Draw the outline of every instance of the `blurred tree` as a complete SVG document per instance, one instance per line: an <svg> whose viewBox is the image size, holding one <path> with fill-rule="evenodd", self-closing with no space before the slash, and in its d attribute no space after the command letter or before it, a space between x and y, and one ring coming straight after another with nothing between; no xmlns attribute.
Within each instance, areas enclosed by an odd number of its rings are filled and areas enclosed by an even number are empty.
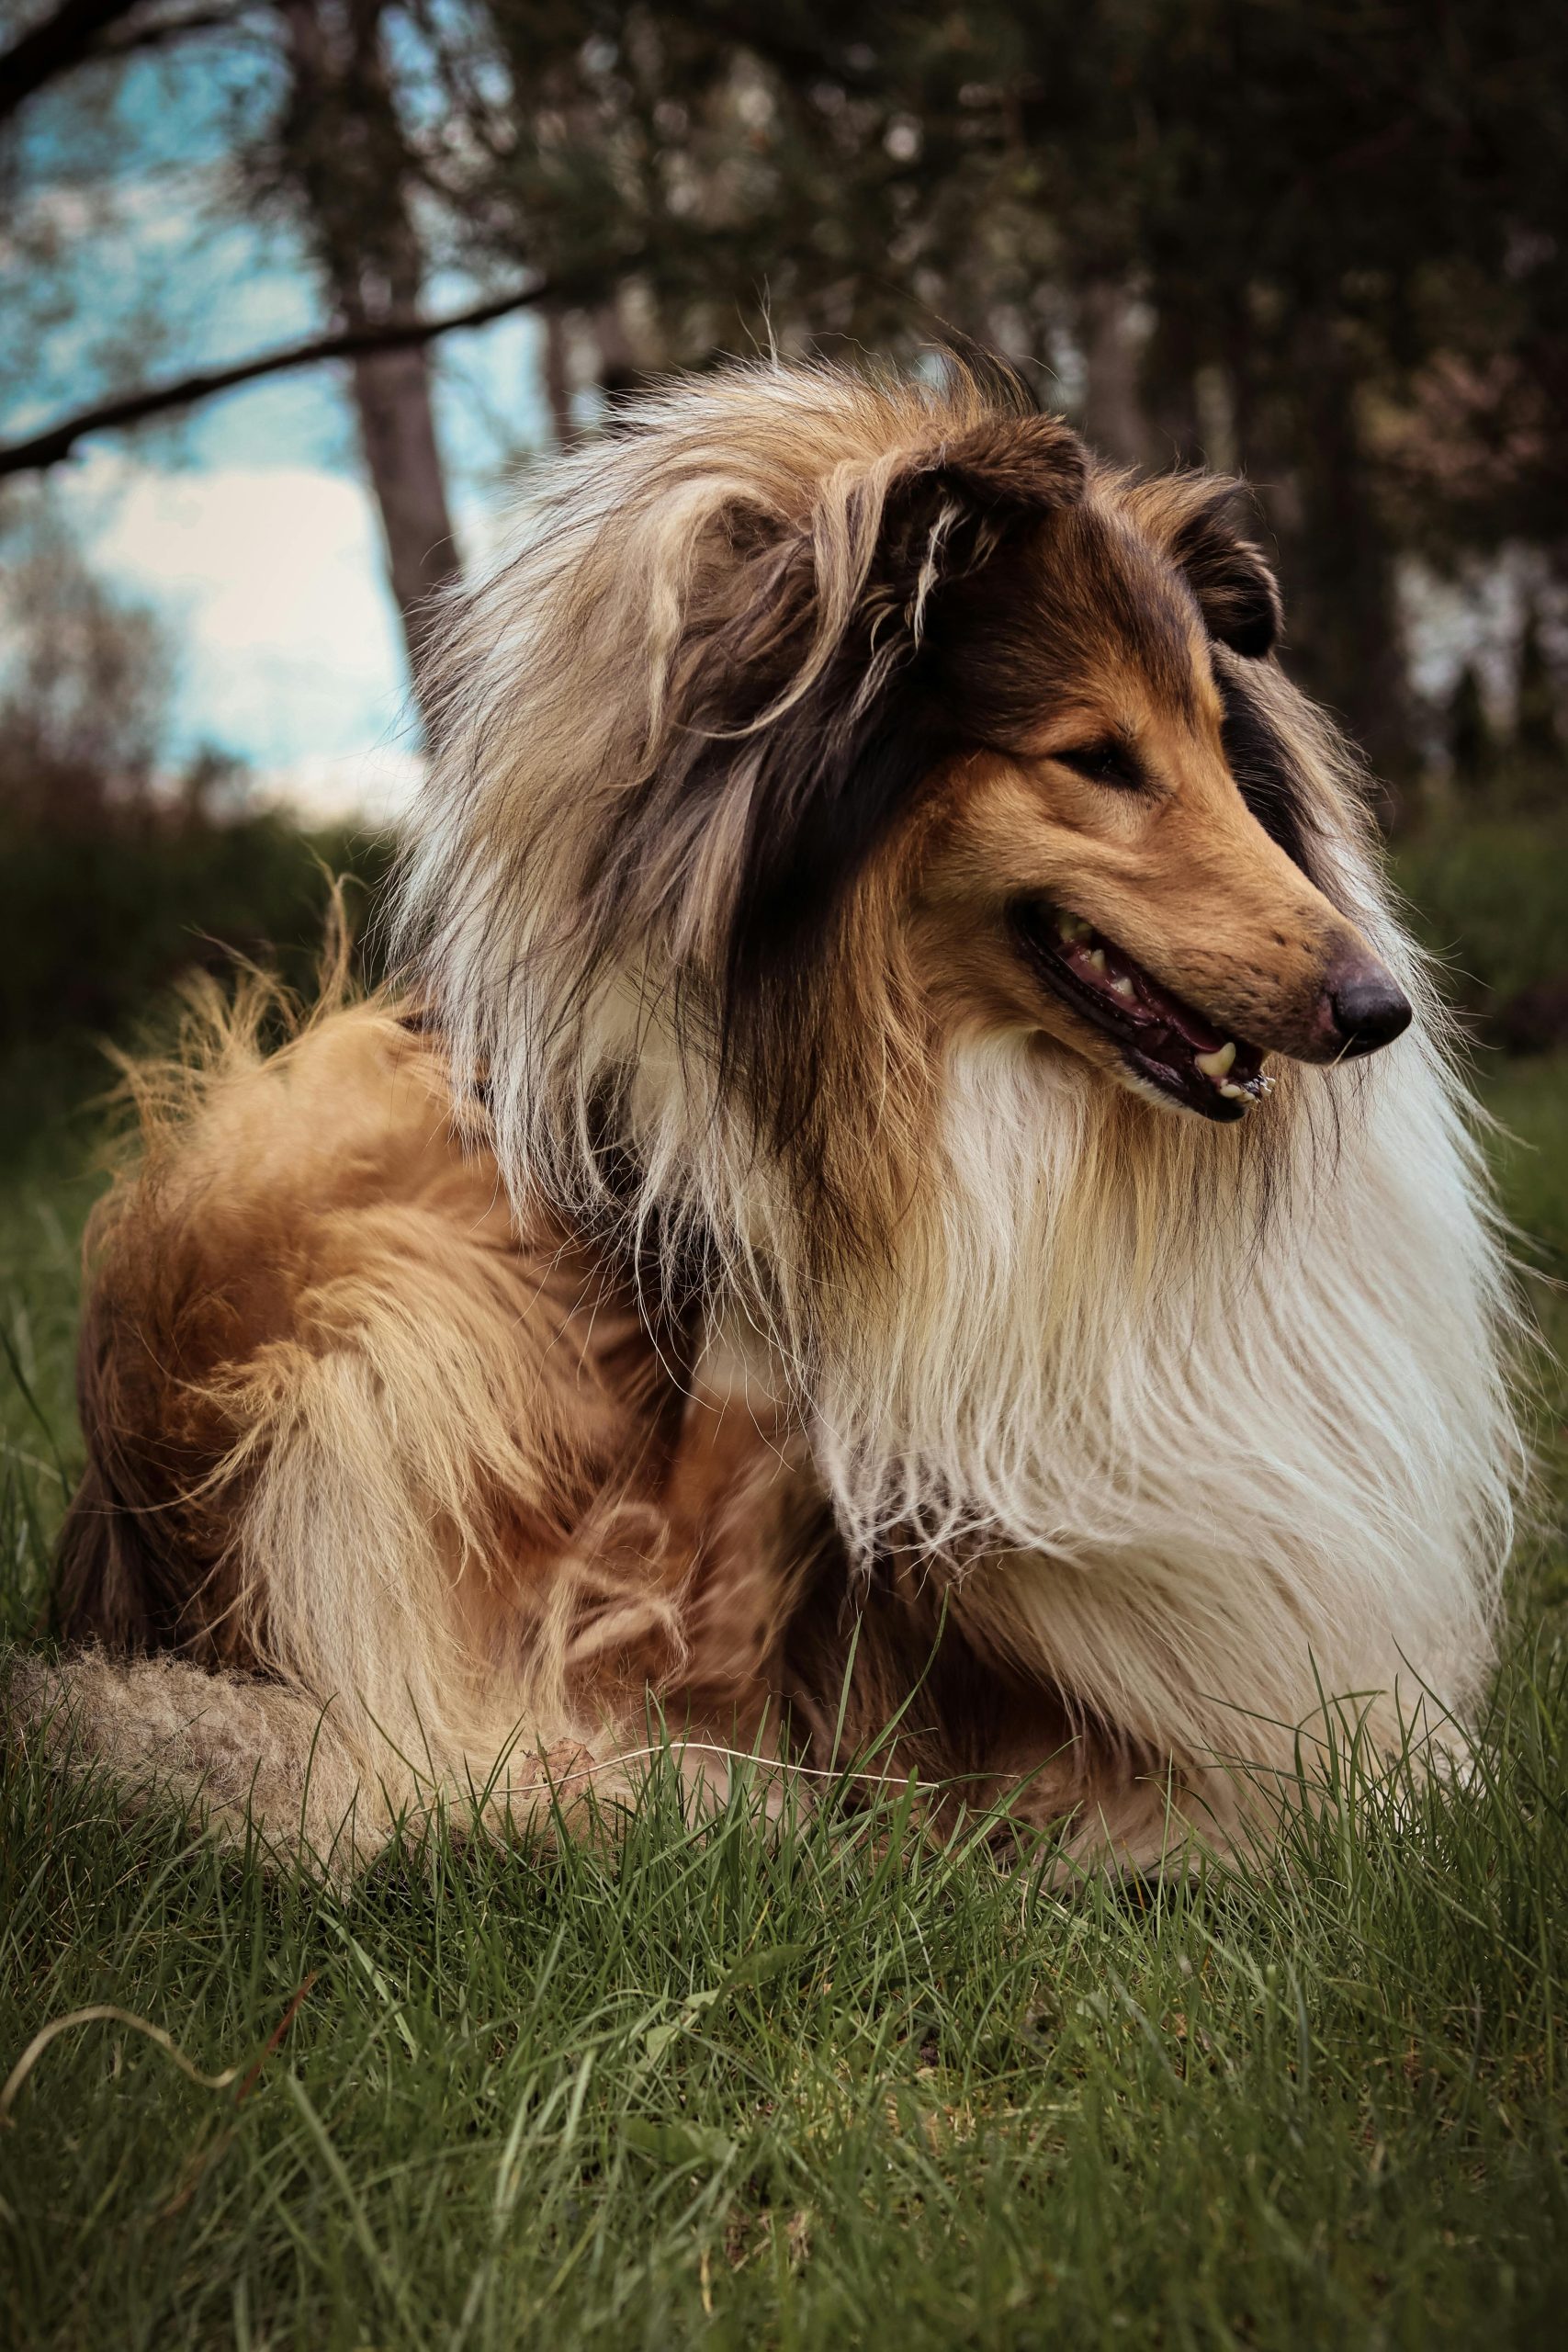
<svg viewBox="0 0 1568 2352"><path fill-rule="evenodd" d="M34 497L10 503L0 513L6 563L0 570L0 802L8 839L19 830L71 834L130 826L206 825L235 816L244 807L249 776L243 762L209 745L198 745L181 768L168 757L175 664L172 632L153 610L111 587L87 564L52 501Z"/></svg>
<svg viewBox="0 0 1568 2352"><path fill-rule="evenodd" d="M954 331L1043 365L1046 389L1118 457L1241 465L1258 485L1287 578L1294 660L1389 768L1402 763L1413 735L1393 584L1404 548L1438 562L1523 537L1568 563L1568 275L1562 270L1560 158L1568 143L1568 15L1525 0L971 0L934 12L885 0L231 0L275 60L277 103L246 149L244 184L303 223L340 334L406 328L436 266L544 305L548 405L563 437L621 384L772 334L786 351L860 345L905 351ZM361 429L405 615L451 562L423 346L355 362ZM114 38L162 24L184 40L175 0L148 0Z"/></svg>
<svg viewBox="0 0 1568 2352"><path fill-rule="evenodd" d="M454 321L421 315L426 263L416 209L418 162L403 134L386 0L220 0L186 9L159 1L65 0L0 53L0 122L57 75L87 63L102 77L144 50L230 40L243 55L242 96L231 112L230 196L245 217L276 220L294 230L319 274L330 322L318 338L222 369L196 371L99 401L0 453L0 472L56 464L86 433L157 415L282 367L343 357L416 685L423 615L457 561L432 408L428 344ZM533 297L521 293L462 306L454 320L465 324ZM0 148L0 166L15 184L24 150L14 140ZM45 149L44 172L59 172L58 153ZM112 129L100 122L100 139L113 146Z"/></svg>
<svg viewBox="0 0 1568 2352"><path fill-rule="evenodd" d="M1450 704L1447 729L1450 754L1455 781L1464 789L1473 792L1486 784L1495 769L1497 744L1479 673L1474 662L1468 662L1461 669Z"/></svg>
<svg viewBox="0 0 1568 2352"><path fill-rule="evenodd" d="M12 490L0 514L0 1064L27 1111L100 1091L107 1077L89 1031L128 1036L157 995L195 965L227 973L236 953L280 970L290 984L308 989L321 946L330 875L357 874L371 885L386 873L390 850L359 827L304 840L290 816L252 806L244 771L231 757L200 747L178 768L169 761L173 645L156 615L111 590L83 560L49 500ZM0 1159L17 1139L0 1120Z"/></svg>
<svg viewBox="0 0 1568 2352"><path fill-rule="evenodd" d="M1393 584L1404 546L1446 557L1518 529L1560 546L1568 530L1567 437L1543 428L1567 377L1555 156L1568 135L1568 21L1519 0L1120 0L1089 12L1056 0L983 0L935 13L878 0L694 0L627 7L579 0L487 0L468 36L505 68L475 244L524 254L552 277L614 280L617 356L604 353L604 307L577 322L605 382L731 347L761 308L785 347L850 341L900 348L952 329L1047 364L1055 397L1119 458L1241 464L1259 484L1287 576L1296 654L1312 684L1348 714L1382 764L1398 766L1413 734Z"/></svg>
<svg viewBox="0 0 1568 2352"><path fill-rule="evenodd" d="M171 674L169 641L153 614L116 595L91 572L53 516L40 509L18 530L0 586L6 656L0 673L0 781L7 811L28 821L75 829L145 802L164 740Z"/></svg>
<svg viewBox="0 0 1568 2352"><path fill-rule="evenodd" d="M1539 602L1531 600L1521 637L1517 668L1515 746L1522 761L1530 768L1560 773L1565 756L1560 712L1561 683L1549 663L1542 639Z"/></svg>
<svg viewBox="0 0 1568 2352"><path fill-rule="evenodd" d="M287 208L299 210L336 319L352 330L417 314L424 287L425 260L413 210L414 161L404 135L389 64L385 0L276 0L288 70L287 98L246 161L252 185ZM428 348L423 344L365 353L350 360L350 379L366 466L380 515L392 591L401 617L412 677L420 681L422 629L431 598L457 573L458 560L436 439Z"/></svg>

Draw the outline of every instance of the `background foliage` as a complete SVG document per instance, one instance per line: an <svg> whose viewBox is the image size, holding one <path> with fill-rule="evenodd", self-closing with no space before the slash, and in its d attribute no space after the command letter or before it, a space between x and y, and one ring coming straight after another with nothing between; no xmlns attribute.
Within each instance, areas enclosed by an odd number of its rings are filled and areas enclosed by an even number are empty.
<svg viewBox="0 0 1568 2352"><path fill-rule="evenodd" d="M0 180L15 198L18 231L0 258L0 288L37 332L0 362L50 380L53 352L71 355L61 423L85 433L104 395L143 394L159 351L199 363L201 335L152 257L122 344L93 341L94 250L168 143L135 76L156 70L172 115L199 100L209 153L202 211L211 237L237 220L290 238L319 294L322 350L353 347L344 379L386 532L390 575L417 653L420 603L459 562L429 390L439 326L482 299L534 308L546 322L545 389L558 435L572 438L628 385L773 338L788 352L867 347L912 356L943 335L969 336L1016 356L1112 458L1241 467L1255 481L1285 571L1296 662L1397 783L1463 732L1413 684L1404 656L1409 600L1424 582L1512 565L1522 598L1494 717L1515 729L1525 638L1551 653L1543 715L1561 755L1568 341L1559 160L1568 141L1568 28L1536 0L987 0L925 9L889 0L212 0L196 11L168 0L2 0L27 30L0 61L19 97L0 105ZM0 474L63 455L47 433L0 447ZM200 395L200 368L165 387L173 409Z"/></svg>

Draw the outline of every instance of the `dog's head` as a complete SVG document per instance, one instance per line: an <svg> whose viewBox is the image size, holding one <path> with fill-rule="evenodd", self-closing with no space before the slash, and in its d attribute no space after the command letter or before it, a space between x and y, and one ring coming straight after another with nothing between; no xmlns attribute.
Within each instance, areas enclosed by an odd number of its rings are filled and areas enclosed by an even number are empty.
<svg viewBox="0 0 1568 2352"><path fill-rule="evenodd" d="M777 1017L779 993L827 952L843 910L863 930L869 905L899 910L910 977L937 1031L1032 1032L1139 1092L1222 1124L1235 1123L1270 1086L1269 1054L1318 1063L1375 1051L1406 1027L1410 1002L1330 890L1312 777L1301 771L1270 677L1280 605L1269 567L1231 518L1231 487L1199 476L1141 484L1095 466L1059 421L1017 414L986 421L910 457L882 487L875 540L852 594L833 582L843 612L811 678L797 689L790 654L819 630L825 565L816 519L736 559L727 617L705 646L705 710L723 762L750 729L746 828L727 942L728 1011L742 1030Z"/></svg>
<svg viewBox="0 0 1568 2352"><path fill-rule="evenodd" d="M1271 1085L1270 1055L1319 1063L1368 1053L1400 1035L1412 1008L1354 920L1337 877L1355 814L1315 751L1325 739L1271 658L1280 619L1274 577L1234 518L1231 489L1200 475L1140 481L1096 464L1064 423L1037 413L1013 385L955 372L943 390L771 368L725 376L649 404L562 470L521 553L458 618L450 656L447 729L412 899L438 916L436 966L448 1013L475 1043L541 1152L545 1057L588 1087L662 1036L748 1111L757 1134L818 1165L838 1151L840 1193L870 1095L897 1111L897 1072L936 1071L956 1039L1001 1036L1041 1059L1221 1125L1238 1123ZM605 975L632 1011L608 1015Z"/></svg>

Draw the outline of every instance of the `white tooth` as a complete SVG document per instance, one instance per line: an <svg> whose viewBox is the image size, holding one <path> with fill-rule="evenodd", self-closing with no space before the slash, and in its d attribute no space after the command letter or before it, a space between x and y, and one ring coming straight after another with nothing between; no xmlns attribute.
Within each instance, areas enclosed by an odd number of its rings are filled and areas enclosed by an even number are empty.
<svg viewBox="0 0 1568 2352"><path fill-rule="evenodd" d="M1065 910L1058 910L1056 917L1056 928L1060 938L1066 943L1072 943L1077 935L1078 918Z"/></svg>
<svg viewBox="0 0 1568 2352"><path fill-rule="evenodd" d="M1089 952L1087 959L1090 966L1100 974L1105 974L1107 967L1105 952L1102 948L1097 947Z"/></svg>
<svg viewBox="0 0 1568 2352"><path fill-rule="evenodd" d="M1129 977L1122 975L1114 978L1111 983L1112 991L1122 998L1132 1001L1135 995L1134 985Z"/></svg>
<svg viewBox="0 0 1568 2352"><path fill-rule="evenodd" d="M1233 1042L1227 1042L1212 1053L1195 1057L1195 1068L1217 1083L1226 1078L1235 1059L1236 1048Z"/></svg>
<svg viewBox="0 0 1568 2352"><path fill-rule="evenodd" d="M1235 1100L1247 1101L1251 1100L1244 1087L1228 1082L1219 1084L1217 1091L1222 1097Z"/></svg>

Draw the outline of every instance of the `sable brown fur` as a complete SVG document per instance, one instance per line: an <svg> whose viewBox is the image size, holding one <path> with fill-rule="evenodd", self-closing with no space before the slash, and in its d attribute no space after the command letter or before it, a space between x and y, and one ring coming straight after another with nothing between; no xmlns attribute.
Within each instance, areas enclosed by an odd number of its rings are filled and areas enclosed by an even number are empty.
<svg viewBox="0 0 1568 2352"><path fill-rule="evenodd" d="M520 1248L492 1161L457 1133L440 1050L381 1003L331 1003L271 1056L258 1043L265 994L253 988L231 1009L206 992L178 1062L141 1074L146 1159L111 1192L87 1239L95 1278L81 1339L81 1408L95 1454L62 1534L56 1604L64 1637L126 1653L175 1651L197 1666L272 1676L338 1701L330 1731L374 1768L407 1743L454 1762L452 1714L484 1721L482 1693L450 1705L468 1671L517 1651L516 1686L557 1735L546 1747L580 1754L570 1684L589 1659L595 1686L658 1685L675 1657L703 1664L702 1602L690 1589L697 1531L711 1540L731 1465L705 1456L699 1492L673 1463L682 1406L669 1351L678 1335L649 1329L623 1279L552 1231ZM258 1510L277 1513L280 1472L292 1451L308 1488L290 1507L322 1510L316 1540L328 1552L333 1480L361 1481L347 1501L366 1607L361 1623L310 1624L309 1595L284 1596L268 1561L240 1532ZM728 1641L709 1683L740 1683ZM677 1592L693 1605L692 1642L676 1618Z"/></svg>
<svg viewBox="0 0 1568 2352"><path fill-rule="evenodd" d="M67 1522L57 1590L66 1663L27 1671L24 1716L51 1703L113 1769L349 1860L454 1795L518 1826L572 1792L625 1792L659 1711L694 1785L719 1787L736 1753L783 1771L915 1774L934 1807L998 1807L1085 1857L1147 1867L1187 1834L1254 1835L1347 1709L1371 1745L1451 1744L1483 1680L1518 1460L1500 1351L1513 1308L1436 996L1387 902L1354 762L1279 667L1279 592L1224 484L1106 469L1005 377L953 369L942 385L766 367L671 390L560 466L531 500L518 541L447 615L430 782L397 892L407 980L389 998L352 1002L338 975L271 1052L280 1011L260 982L198 999L179 1052L139 1074L144 1144L95 1224L81 1364L88 1470ZM1182 1068L1158 1083L1139 1072L1101 973L1120 975ZM1209 1035L1240 1042L1233 1115L1194 1056ZM1385 1041L1415 1005L1416 1031L1373 1067L1340 1059Z"/></svg>

